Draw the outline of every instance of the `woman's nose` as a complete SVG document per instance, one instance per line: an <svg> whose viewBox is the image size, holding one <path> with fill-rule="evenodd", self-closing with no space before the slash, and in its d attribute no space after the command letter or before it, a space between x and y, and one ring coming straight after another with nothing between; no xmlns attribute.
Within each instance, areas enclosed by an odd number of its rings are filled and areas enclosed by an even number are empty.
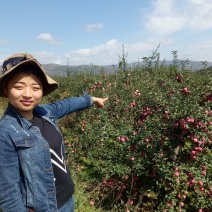
<svg viewBox="0 0 212 212"><path fill-rule="evenodd" d="M30 88L25 88L24 91L23 95L26 97L31 97L31 92Z"/></svg>

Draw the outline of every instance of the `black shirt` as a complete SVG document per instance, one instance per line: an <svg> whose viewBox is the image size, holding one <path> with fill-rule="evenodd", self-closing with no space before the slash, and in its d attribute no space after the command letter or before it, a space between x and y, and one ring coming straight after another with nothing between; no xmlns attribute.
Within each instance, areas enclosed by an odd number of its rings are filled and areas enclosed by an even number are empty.
<svg viewBox="0 0 212 212"><path fill-rule="evenodd" d="M69 169L66 165L63 155L62 150L62 139L61 135L55 127L46 120L42 118L34 116L34 118L29 122L31 122L33 126L35 126L39 127L41 134L48 143L50 148L51 156L51 160L53 168L54 176L56 191L57 204L58 208L59 208L65 204L69 198L73 195L74 191L74 185Z"/></svg>

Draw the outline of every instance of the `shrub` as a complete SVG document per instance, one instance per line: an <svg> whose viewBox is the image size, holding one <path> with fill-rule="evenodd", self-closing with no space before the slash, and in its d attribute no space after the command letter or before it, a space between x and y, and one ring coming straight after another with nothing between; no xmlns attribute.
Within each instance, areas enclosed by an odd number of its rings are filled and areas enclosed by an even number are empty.
<svg viewBox="0 0 212 212"><path fill-rule="evenodd" d="M124 209L134 211L202 211L209 211L211 207L212 184L211 167L211 131L212 127L211 94L211 73L203 74L179 69L175 66L158 66L156 70L143 67L136 67L129 71L127 75L121 71L107 76L103 72L98 75L81 73L60 80L66 85L60 95L68 94L77 95L81 88L94 96L110 96L105 109L101 110L94 108L89 109L85 112L80 112L70 115L60 122L61 128L65 136L68 159L72 161L72 166L86 177L86 181L90 180L87 187L88 191L97 188L92 197L98 205L108 210L124 211Z"/></svg>

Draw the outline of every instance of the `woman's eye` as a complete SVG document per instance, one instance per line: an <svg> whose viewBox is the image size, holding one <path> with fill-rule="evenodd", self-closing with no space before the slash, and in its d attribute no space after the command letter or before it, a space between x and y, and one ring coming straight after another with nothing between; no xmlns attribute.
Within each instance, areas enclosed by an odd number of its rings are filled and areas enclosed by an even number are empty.
<svg viewBox="0 0 212 212"><path fill-rule="evenodd" d="M14 86L16 87L14 88L19 90L23 88L22 86Z"/></svg>
<svg viewBox="0 0 212 212"><path fill-rule="evenodd" d="M33 87L33 91L34 89L35 91L40 89L40 87Z"/></svg>

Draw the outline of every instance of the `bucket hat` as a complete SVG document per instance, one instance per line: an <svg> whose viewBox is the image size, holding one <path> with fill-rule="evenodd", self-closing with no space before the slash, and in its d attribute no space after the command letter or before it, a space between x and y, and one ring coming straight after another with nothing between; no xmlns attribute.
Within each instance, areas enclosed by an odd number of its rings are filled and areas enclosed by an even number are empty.
<svg viewBox="0 0 212 212"><path fill-rule="evenodd" d="M46 74L42 66L41 65L31 54L27 53L16 53L18 54L14 54L4 60L3 63L2 68L3 68L2 72L2 76L0 78L0 96L2 97L4 92L3 91L3 84L2 82L5 76L6 76L10 73L15 71L17 68L18 67L22 65L31 65L38 68L36 69L41 72L43 74L44 78L45 86L44 84L45 90L44 88L43 94L44 96L47 95L52 92L56 89L58 88L58 83Z"/></svg>

